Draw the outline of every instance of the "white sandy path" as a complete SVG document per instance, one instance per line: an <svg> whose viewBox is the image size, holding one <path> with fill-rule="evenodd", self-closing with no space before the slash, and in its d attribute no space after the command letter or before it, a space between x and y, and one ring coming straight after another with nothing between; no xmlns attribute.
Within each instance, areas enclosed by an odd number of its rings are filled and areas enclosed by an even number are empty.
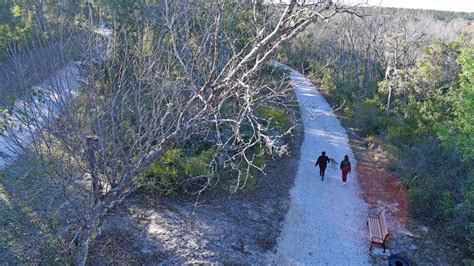
<svg viewBox="0 0 474 266"><path fill-rule="evenodd" d="M0 170L4 169L8 164L16 159L18 155L23 153L20 147L22 146L26 147L39 132L42 128L29 126L33 124L26 119L23 114L27 114L27 116L38 121L38 125L44 124L44 121L53 117L58 113L60 107L64 105L63 100L71 101L80 85L78 84L79 70L77 63L71 63L59 70L42 82L39 86L35 86L36 91L42 92L44 101L35 99L34 103L19 100L15 102L14 107L13 116L8 117L8 123L17 125L14 127L8 127L0 136ZM12 138L9 136L17 136Z"/></svg>
<svg viewBox="0 0 474 266"><path fill-rule="evenodd" d="M346 132L326 101L313 85L300 73L281 64L274 63L291 71L291 83L295 91L301 107L301 116L303 120L305 136L301 149L301 157L294 186L291 190L291 201L278 242L277 251L272 263L287 265L364 265L369 264L368 246L365 217L369 208L361 198L355 170L349 176L347 184L343 187L340 172L337 167L329 165L326 171L326 176L323 182L319 177L319 168L315 168L315 159L320 155L321 151L326 151L330 158L335 158L338 163L348 154L354 170L356 161L349 145Z"/></svg>
<svg viewBox="0 0 474 266"><path fill-rule="evenodd" d="M39 121L39 125L44 124L44 119L49 119L57 115L59 111L65 104L64 100L69 101L74 98L80 86L78 81L81 79L79 67L80 62L75 62L67 65L57 71L34 88L43 93L44 101L35 101L34 106L26 105L23 100L17 100L14 105L15 107L13 116L8 118L9 122L17 125L16 129L9 127L0 136L0 171L2 170L18 157L23 152L21 148L28 146L31 141L43 128L32 128L27 126L23 119L22 112L26 113L32 119ZM103 25L93 31L111 41L112 31ZM96 48L105 50L97 59L101 60L106 57L106 50L100 46ZM17 136L13 139L9 136Z"/></svg>

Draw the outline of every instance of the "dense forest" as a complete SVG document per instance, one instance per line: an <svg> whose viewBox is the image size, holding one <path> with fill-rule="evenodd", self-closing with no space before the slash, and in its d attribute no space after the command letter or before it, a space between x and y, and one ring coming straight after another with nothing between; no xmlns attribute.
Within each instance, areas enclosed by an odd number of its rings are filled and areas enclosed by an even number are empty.
<svg viewBox="0 0 474 266"><path fill-rule="evenodd" d="M472 263L474 259L474 58L474 14L385 8L351 8L325 0L313 6L298 5L294 0L290 6L265 5L248 1L180 1L152 0L42 1L9 0L0 2L0 131L9 137L11 150L31 167L20 179L32 173L45 179L53 196L48 195L49 206L59 211L43 213L54 226L48 228L44 242L56 250L41 262L85 264L98 229L107 214L135 193L172 196L187 195L197 196L212 191L227 193L245 192L259 186L258 176L269 162L288 153L288 140L296 126L298 113L285 71L274 69L269 62L272 57L305 73L321 88L335 108L340 107L367 143L378 143L389 155L388 168L397 174L407 188L412 218L439 230L443 238L449 239L452 263ZM81 75L72 85L54 81L49 94L35 85L62 69ZM0 244L10 245L16 237L6 225L1 231L9 238L0 239ZM13 207L0 206L0 214L13 211ZM8 175L0 171L0 181ZM4 189L0 183L0 200Z"/></svg>
<svg viewBox="0 0 474 266"><path fill-rule="evenodd" d="M474 171L472 163L474 159L474 86L473 69L474 65L473 28L472 17L460 14L400 9L371 9L360 9L360 14L367 15L362 18L351 15L343 15L335 18L333 24L315 23L289 44L280 54L280 58L308 74L325 90L336 106L342 106L344 115L350 118L368 143L381 143L391 156L390 168L398 174L407 187L412 216L442 231L444 236L455 243L454 256L459 264L466 256L472 259L474 234Z"/></svg>

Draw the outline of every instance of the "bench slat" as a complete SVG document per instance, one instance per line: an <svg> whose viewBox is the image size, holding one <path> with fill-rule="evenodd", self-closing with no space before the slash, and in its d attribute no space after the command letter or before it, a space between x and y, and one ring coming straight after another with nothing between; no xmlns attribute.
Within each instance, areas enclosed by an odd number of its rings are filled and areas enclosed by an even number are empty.
<svg viewBox="0 0 474 266"><path fill-rule="evenodd" d="M380 222L381 232L383 237L381 238L385 238L387 234L388 236L388 231L385 218L384 211L382 211L380 215Z"/></svg>
<svg viewBox="0 0 474 266"><path fill-rule="evenodd" d="M368 223L369 221L369 235L372 242L382 243L383 242L382 233L378 219L374 218L369 218Z"/></svg>
<svg viewBox="0 0 474 266"><path fill-rule="evenodd" d="M371 242L376 243L384 244L386 236L388 235L388 230L386 224L384 212L383 210L380 214L369 214L368 219L369 230L369 234Z"/></svg>

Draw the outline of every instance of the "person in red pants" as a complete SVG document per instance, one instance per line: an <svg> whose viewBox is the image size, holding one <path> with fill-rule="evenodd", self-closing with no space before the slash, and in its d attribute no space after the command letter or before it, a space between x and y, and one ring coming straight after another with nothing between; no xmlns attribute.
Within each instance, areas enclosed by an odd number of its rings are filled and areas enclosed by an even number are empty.
<svg viewBox="0 0 474 266"><path fill-rule="evenodd" d="M345 155L343 161L341 161L340 168L342 173L342 177L343 185L345 185L346 184L347 176L351 171L351 166L348 155Z"/></svg>

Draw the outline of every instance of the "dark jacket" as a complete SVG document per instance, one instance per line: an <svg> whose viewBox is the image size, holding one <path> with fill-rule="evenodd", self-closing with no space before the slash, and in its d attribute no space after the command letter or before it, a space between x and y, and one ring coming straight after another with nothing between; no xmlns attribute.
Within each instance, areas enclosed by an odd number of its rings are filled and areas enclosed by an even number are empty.
<svg viewBox="0 0 474 266"><path fill-rule="evenodd" d="M329 162L329 157L325 155L320 155L322 156L319 156L316 162L316 167L318 164L321 168L325 168Z"/></svg>
<svg viewBox="0 0 474 266"><path fill-rule="evenodd" d="M340 165L340 169L343 170L341 169L346 169L350 171L351 170L351 166L350 161L343 160Z"/></svg>

